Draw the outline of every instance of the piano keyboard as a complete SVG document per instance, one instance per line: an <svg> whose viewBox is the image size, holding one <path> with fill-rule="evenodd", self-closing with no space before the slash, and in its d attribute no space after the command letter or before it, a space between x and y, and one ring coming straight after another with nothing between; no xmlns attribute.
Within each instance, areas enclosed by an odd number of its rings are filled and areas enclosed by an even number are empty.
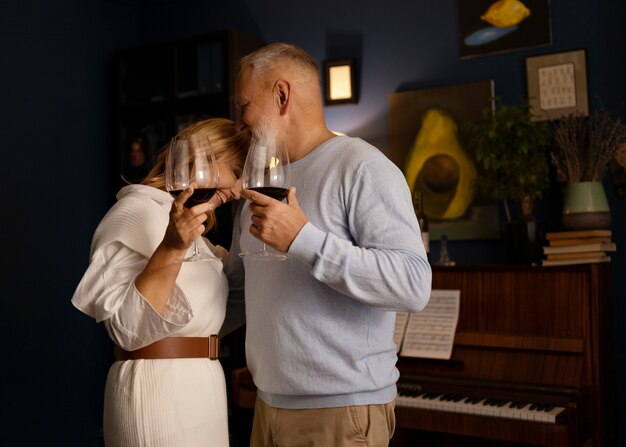
<svg viewBox="0 0 626 447"><path fill-rule="evenodd" d="M459 413L541 422L554 424L557 420L557 416L564 412L565 408L552 405L523 402L517 402L479 397L463 396L456 394L446 394L399 388L396 403L399 406Z"/></svg>

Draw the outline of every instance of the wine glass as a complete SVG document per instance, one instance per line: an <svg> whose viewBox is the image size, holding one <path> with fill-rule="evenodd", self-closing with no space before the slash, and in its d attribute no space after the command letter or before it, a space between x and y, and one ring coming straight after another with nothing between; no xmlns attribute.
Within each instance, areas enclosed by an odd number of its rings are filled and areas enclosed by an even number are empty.
<svg viewBox="0 0 626 447"><path fill-rule="evenodd" d="M217 191L219 180L219 170L209 138L194 135L187 137L176 136L172 138L166 160L166 189L175 198L193 183L193 193L186 201L184 206L188 208L209 201ZM219 259L199 252L197 239L194 243L193 255L178 261L182 262L205 261L214 261Z"/></svg>
<svg viewBox="0 0 626 447"><path fill-rule="evenodd" d="M290 182L290 170L289 157L285 145L273 139L256 139L252 141L244 166L242 177L244 189L253 190L278 200L282 200L288 196ZM279 261L287 259L287 254L267 251L264 242L258 251L238 253L240 257L256 260Z"/></svg>

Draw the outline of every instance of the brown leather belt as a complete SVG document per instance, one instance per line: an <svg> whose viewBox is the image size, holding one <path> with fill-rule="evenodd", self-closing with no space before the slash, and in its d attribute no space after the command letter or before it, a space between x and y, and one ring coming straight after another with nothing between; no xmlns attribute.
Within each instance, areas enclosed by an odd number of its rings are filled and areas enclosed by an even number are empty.
<svg viewBox="0 0 626 447"><path fill-rule="evenodd" d="M127 351L115 346L114 352L117 361L144 359L164 359L187 358L208 358L215 361L219 355L219 337L214 334L209 337L168 337L160 340L149 345L133 351Z"/></svg>

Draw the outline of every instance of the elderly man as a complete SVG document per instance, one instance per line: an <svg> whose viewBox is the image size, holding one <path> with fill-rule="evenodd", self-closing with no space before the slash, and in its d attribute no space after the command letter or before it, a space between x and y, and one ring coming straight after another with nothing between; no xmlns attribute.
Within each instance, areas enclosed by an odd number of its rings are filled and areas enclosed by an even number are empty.
<svg viewBox="0 0 626 447"><path fill-rule="evenodd" d="M308 53L292 45L279 43L266 46L242 59L237 80L235 101L240 113L239 126L250 129L256 138L274 138L286 145L291 162L293 184L285 203L247 189L236 219L227 271L231 282L229 327L235 323L238 308L245 302L247 364L258 389L251 446L315 446L388 445L395 427L394 406L398 376L396 348L393 339L396 311L419 311L428 303L431 287L431 274L407 184L400 170L377 149L361 139L334 135L324 122L318 65ZM265 262L237 257L237 253L257 250L261 241L289 257L285 262Z"/></svg>

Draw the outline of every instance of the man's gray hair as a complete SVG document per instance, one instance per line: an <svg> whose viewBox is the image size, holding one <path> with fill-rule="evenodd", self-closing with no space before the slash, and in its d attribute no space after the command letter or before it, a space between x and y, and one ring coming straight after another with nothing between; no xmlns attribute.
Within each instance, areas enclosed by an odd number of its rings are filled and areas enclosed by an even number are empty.
<svg viewBox="0 0 626 447"><path fill-rule="evenodd" d="M263 72L270 68L274 67L278 61L286 59L296 63L310 73L314 73L319 80L319 66L313 57L304 50L292 44L282 43L272 43L261 48L252 53L245 56L240 60L240 71L249 66L253 67L254 71Z"/></svg>

